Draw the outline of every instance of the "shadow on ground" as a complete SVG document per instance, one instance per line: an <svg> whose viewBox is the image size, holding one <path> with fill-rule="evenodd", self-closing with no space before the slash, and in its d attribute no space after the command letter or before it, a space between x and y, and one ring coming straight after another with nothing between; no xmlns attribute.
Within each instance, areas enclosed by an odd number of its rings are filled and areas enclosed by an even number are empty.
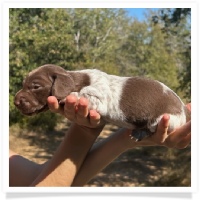
<svg viewBox="0 0 200 200"><path fill-rule="evenodd" d="M130 150L122 154L102 171L93 178L86 186L102 187L117 186L124 186L128 187L139 186L137 187L146 186L150 186L148 187L157 186L191 186L191 153L190 147L183 150L174 150L161 147L143 147ZM51 158L67 131L69 126L69 122L64 120L62 123L57 126L55 130L45 133L41 132L29 131L29 132L20 130L18 127L10 127L10 148L14 151L38 163L42 163ZM111 125L107 125L97 141L98 142L107 137L111 133L117 130L119 128Z"/></svg>

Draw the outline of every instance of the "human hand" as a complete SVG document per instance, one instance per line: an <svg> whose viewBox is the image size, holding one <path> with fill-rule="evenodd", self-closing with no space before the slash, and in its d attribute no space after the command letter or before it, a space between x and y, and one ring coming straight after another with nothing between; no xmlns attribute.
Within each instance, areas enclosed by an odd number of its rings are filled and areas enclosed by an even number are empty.
<svg viewBox="0 0 200 200"><path fill-rule="evenodd" d="M176 148L181 149L185 148L190 144L191 140L191 121L189 121L185 124L169 133L168 134L169 119L169 115L165 114L158 125L157 131L151 136L143 139L142 141L138 142L133 142L135 141L129 139L128 144L127 143L128 148L132 148L136 146L164 146L170 148ZM131 131L130 130L126 130L125 133L127 136L130 135ZM191 111L191 103L190 103L186 105L189 110Z"/></svg>
<svg viewBox="0 0 200 200"><path fill-rule="evenodd" d="M87 99L82 97L79 99L77 99L77 97L73 95L68 95L65 102L64 107L61 107L58 102L56 98L57 97L52 96L48 97L47 101L48 103L49 109L53 112L59 113L60 114L64 116L71 121L72 121L78 124L79 125L91 128L103 127L104 123L101 119L101 117L99 113L98 114L96 110L88 110L88 103L89 103Z"/></svg>

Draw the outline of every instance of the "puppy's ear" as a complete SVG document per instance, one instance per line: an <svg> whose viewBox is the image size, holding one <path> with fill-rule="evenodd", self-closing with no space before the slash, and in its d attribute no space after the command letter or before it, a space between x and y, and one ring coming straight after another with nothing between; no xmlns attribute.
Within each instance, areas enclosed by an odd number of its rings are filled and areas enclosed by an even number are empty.
<svg viewBox="0 0 200 200"><path fill-rule="evenodd" d="M67 73L63 74L59 73L60 74L56 74L52 76L54 80L52 87L52 95L56 97L58 99L62 99L64 98L72 92L74 88L74 81L72 77Z"/></svg>

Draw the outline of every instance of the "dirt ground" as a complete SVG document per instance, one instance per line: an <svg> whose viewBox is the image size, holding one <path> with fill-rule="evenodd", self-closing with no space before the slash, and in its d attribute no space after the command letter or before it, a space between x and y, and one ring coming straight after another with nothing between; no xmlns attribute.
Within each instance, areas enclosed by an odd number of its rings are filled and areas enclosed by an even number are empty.
<svg viewBox="0 0 200 200"><path fill-rule="evenodd" d="M125 187L142 186L150 186L148 187L157 186L191 186L191 176L190 169L191 171L190 152L190 147L183 150L174 150L161 147L143 147L130 150L122 154L102 171L93 178L86 186L100 187L115 186ZM10 149L29 159L38 163L42 163L51 158L54 152L60 143L64 135L68 128L69 124L65 119L63 122L57 126L55 131L49 132L44 134L42 133L37 133L33 131L28 132L19 130L19 128L15 126L10 128L10 135L9 139ZM96 142L98 142L107 137L111 132L115 131L119 128L111 125L107 125Z"/></svg>

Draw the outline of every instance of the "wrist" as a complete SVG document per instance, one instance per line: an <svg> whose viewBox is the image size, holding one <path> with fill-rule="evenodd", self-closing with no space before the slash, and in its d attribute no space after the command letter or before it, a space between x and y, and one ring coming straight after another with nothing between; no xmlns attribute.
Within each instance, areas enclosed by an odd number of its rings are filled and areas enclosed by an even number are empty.
<svg viewBox="0 0 200 200"><path fill-rule="evenodd" d="M103 128L103 126L101 127L95 128L91 128L86 126L80 125L76 123L73 123L71 126L78 131L75 132L86 135L93 138L97 138L101 132Z"/></svg>
<svg viewBox="0 0 200 200"><path fill-rule="evenodd" d="M136 147L140 145L138 145L138 141L137 143L134 139L131 139L130 134L131 134L131 130L123 128L119 130L116 134L118 134L118 140L122 142L119 143L123 146L121 148L124 152L128 150Z"/></svg>

